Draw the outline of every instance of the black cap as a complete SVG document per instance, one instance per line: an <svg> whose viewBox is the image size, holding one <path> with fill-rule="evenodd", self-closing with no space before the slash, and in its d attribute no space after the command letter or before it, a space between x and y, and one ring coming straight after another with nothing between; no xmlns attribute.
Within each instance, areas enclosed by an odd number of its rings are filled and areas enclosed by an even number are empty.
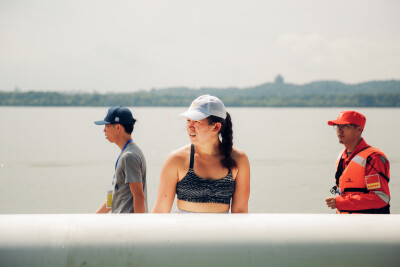
<svg viewBox="0 0 400 267"><path fill-rule="evenodd" d="M135 122L134 118L133 118L132 114L128 108L120 106L113 106L115 107L110 107L106 116L103 120L93 122L97 125L114 124L118 123L121 124L134 124Z"/></svg>

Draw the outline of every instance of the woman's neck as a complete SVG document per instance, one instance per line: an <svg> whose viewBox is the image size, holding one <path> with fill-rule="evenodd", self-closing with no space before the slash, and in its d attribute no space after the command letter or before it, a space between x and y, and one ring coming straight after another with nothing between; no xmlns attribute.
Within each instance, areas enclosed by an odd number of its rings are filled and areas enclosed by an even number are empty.
<svg viewBox="0 0 400 267"><path fill-rule="evenodd" d="M204 144L196 144L195 146L195 150L197 154L203 157L208 157L215 156L220 154L219 141L217 138L215 141L206 143Z"/></svg>

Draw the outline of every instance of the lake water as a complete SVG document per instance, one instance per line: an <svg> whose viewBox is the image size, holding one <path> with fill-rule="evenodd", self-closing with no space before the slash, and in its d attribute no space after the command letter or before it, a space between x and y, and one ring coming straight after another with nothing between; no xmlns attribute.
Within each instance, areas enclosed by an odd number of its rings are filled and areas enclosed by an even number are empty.
<svg viewBox="0 0 400 267"><path fill-rule="evenodd" d="M95 126L93 121L103 119L107 111L106 107L97 108L87 107L0 107L0 116L2 123L0 131L0 213L93 213L105 199L107 191L111 185L115 162L119 154L119 148L105 139L102 126ZM338 142L333 128L327 125L327 121L336 117L343 108L227 108L233 117L234 131L234 145L248 154L251 167L251 192L248 211L255 213L335 213L325 206L325 197L330 196L329 190L334 184L334 162L342 147ZM146 157L148 166L148 203L150 210L155 202L162 163L170 151L188 143L185 127L185 120L176 116L187 108L130 108L137 120L133 134L133 139L142 149ZM398 138L400 127L400 109L390 109L361 108L357 110L367 116L367 122L364 137L369 144L377 147L385 152L391 164L391 180L390 185L392 200L392 213L400 213L400 183L398 174L400 170L400 144Z"/></svg>

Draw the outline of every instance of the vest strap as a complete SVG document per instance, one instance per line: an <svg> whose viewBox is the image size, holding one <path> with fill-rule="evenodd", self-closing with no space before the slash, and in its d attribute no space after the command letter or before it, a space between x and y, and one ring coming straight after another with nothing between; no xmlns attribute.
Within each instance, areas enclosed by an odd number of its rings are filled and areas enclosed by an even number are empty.
<svg viewBox="0 0 400 267"><path fill-rule="evenodd" d="M342 193L352 192L356 192L369 193L369 190L365 188L346 188Z"/></svg>
<svg viewBox="0 0 400 267"><path fill-rule="evenodd" d="M344 170L343 165L344 159L342 158L341 157L336 171L335 178L337 187L338 185L339 187L339 180Z"/></svg>
<svg viewBox="0 0 400 267"><path fill-rule="evenodd" d="M388 205L382 208L376 209L358 210L340 210L339 212L351 213L355 213L372 214L390 214L390 206L388 203Z"/></svg>
<svg viewBox="0 0 400 267"><path fill-rule="evenodd" d="M390 180L389 177L387 177L384 173L380 171L379 174L389 183ZM372 159L371 155L370 157L369 155L366 162L368 165ZM375 167L371 164L370 165L374 170L378 172ZM385 159L387 160L386 157Z"/></svg>

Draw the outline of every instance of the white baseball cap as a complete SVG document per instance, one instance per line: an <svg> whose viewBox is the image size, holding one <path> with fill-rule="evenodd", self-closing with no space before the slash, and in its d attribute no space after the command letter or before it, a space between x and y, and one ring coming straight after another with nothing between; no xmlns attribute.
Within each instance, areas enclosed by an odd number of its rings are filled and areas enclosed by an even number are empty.
<svg viewBox="0 0 400 267"><path fill-rule="evenodd" d="M226 120L226 110L224 105L222 101L218 98L214 96L208 95L202 95L195 99L192 103L188 110L180 115L188 118L194 120L201 120L208 117L212 115Z"/></svg>

